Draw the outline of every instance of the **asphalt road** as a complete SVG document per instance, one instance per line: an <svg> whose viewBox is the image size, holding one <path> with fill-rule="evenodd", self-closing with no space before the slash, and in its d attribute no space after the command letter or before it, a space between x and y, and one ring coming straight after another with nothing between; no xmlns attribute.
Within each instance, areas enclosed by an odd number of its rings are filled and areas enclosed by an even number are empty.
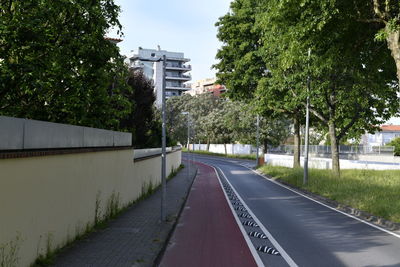
<svg viewBox="0 0 400 267"><path fill-rule="evenodd" d="M281 256L272 255L262 252L258 252L263 263L267 266L305 266L309 267L346 266L382 266L389 267L400 266L400 235L379 229L327 207L292 191L256 174L245 166L255 165L251 161L222 158L195 154L190 156L193 160L205 163L216 168L222 182L232 187L239 200L243 202L243 206L259 226L258 231L265 234L269 239L263 240L251 237L251 241L255 247L265 245L275 248L280 252Z"/></svg>

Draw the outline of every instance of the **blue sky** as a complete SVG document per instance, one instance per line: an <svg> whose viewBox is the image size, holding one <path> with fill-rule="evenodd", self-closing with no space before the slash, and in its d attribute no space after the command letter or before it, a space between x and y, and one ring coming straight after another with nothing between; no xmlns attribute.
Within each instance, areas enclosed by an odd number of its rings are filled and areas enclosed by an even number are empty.
<svg viewBox="0 0 400 267"><path fill-rule="evenodd" d="M210 69L212 64L216 62L215 57L217 50L221 45L216 37L217 30L214 25L218 19L229 11L229 5L232 0L203 0L199 1L167 0L115 0L122 10L120 17L120 21L123 26L124 37L124 41L119 44L122 54L129 55L131 50L136 50L140 46L144 48L151 48L156 49L159 44L161 49L176 52L185 52L185 57L191 59L192 71L192 77L194 81L200 79L215 77L215 71ZM109 37L116 37L116 34L111 32Z"/></svg>
<svg viewBox="0 0 400 267"><path fill-rule="evenodd" d="M211 66L216 63L215 56L217 51L221 44L216 38L217 28L214 26L218 19L229 11L229 5L232 0L190 0L186 1L182 0L114 0L123 9L120 17L120 21L123 26L124 35L123 40L119 45L122 54L127 55L131 54L131 50L135 50L139 47L156 49L159 44L163 50L175 52L185 52L185 57L191 59L192 70L191 72L193 81L206 78L211 78L215 76L215 70L211 70ZM400 118L396 118L386 122L400 125ZM115 32L111 32L109 37L117 37Z"/></svg>

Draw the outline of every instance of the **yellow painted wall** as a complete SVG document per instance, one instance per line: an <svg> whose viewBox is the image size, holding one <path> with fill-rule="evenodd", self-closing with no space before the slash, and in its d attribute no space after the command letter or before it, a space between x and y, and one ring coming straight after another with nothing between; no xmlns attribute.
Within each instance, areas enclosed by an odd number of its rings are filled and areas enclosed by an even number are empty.
<svg viewBox="0 0 400 267"><path fill-rule="evenodd" d="M83 233L88 225L92 226L95 218L96 198L99 204L101 215L105 215L107 203L113 195L118 198L120 203L119 207L125 206L139 197L142 191L142 186L150 181L155 185L160 184L161 156L133 163L133 149L61 155L8 159L0 159L0 248L6 246L5 251L9 254L10 246L18 249L18 266L28 266L36 259L39 254L45 254L49 243L52 249L62 246L77 235ZM176 169L181 163L181 150L167 155L167 176L172 168ZM15 247L8 242L16 242L17 236L20 239Z"/></svg>

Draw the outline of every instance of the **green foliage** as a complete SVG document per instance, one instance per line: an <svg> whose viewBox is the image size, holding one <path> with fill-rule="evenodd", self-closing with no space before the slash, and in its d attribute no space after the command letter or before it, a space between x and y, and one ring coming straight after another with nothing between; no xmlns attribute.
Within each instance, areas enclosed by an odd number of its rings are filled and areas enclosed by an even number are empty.
<svg viewBox="0 0 400 267"><path fill-rule="evenodd" d="M254 25L256 21L257 11L265 4L269 1L251 0L234 0L231 4L229 13L219 19L216 25L218 28L217 38L223 43L221 49L218 50L216 57L220 61L212 67L217 69L218 83L225 84L229 89L227 93L229 98L239 100L252 97L260 78L266 73L266 67L259 52L260 44L260 32L254 30Z"/></svg>
<svg viewBox="0 0 400 267"><path fill-rule="evenodd" d="M378 28L360 21L359 14L354 11L360 8L355 1L340 0L332 1L314 1L294 0L290 1L270 0L235 0L231 5L231 11L217 22L219 32L218 36L224 44L216 56L221 62L215 65L218 71L217 76L224 82L229 79L236 80L230 82L228 88L233 87L229 96L240 98L248 94L259 111L271 117L281 113L296 119L303 117L307 96L311 98L312 126L322 132L329 132L332 142L332 152L343 138L357 138L366 131L375 131L375 126L383 122L399 111L400 105L398 98L399 88L396 79L396 69L388 49L373 40ZM332 153L335 170L338 174L338 153ZM311 91L307 90L307 78L311 76ZM251 44L240 50L240 42ZM246 60L251 55L257 55L257 59ZM312 52L311 57L306 54L310 48ZM253 66L259 72L252 72ZM244 80L248 84L239 84Z"/></svg>
<svg viewBox="0 0 400 267"><path fill-rule="evenodd" d="M217 111L224 101L223 99L216 98L211 95L207 94L196 96L192 96L187 94L179 97L173 97L168 99L166 108L167 128L168 135L174 140L178 141L184 145L187 141L188 115L182 114L182 112L189 112L189 122L191 130L190 134L193 139L191 140L206 140L210 138L218 137L222 134L213 128L211 118L216 116Z"/></svg>
<svg viewBox="0 0 400 267"><path fill-rule="evenodd" d="M400 156L400 137L397 137L387 144L389 146L394 146L395 148L394 152L395 156Z"/></svg>
<svg viewBox="0 0 400 267"><path fill-rule="evenodd" d="M116 45L103 38L110 27L121 27L118 20L119 7L111 0L84 0L70 1L66 0L56 1L43 0L35 1L16 0L14 1L0 1L0 114L4 115L102 128L118 129L119 119L131 111L131 103L123 96L129 89L126 84L127 69Z"/></svg>
<svg viewBox="0 0 400 267"><path fill-rule="evenodd" d="M398 193L400 189L400 170L394 170L381 171L371 170L342 170L340 179L329 170L309 169L309 182L305 187L303 184L303 169L294 169L269 165L265 165L259 169L264 173L275 178L280 179L296 187L303 188L317 194L336 201L342 204L353 207L395 222L400 222L400 204L398 200Z"/></svg>
<svg viewBox="0 0 400 267"><path fill-rule="evenodd" d="M159 145L161 138L161 132L158 128L160 125L156 119L154 103L156 98L154 94L154 87L152 81L146 78L142 71L134 71L129 74L128 83L132 90L127 96L129 102L133 103L135 107L126 117L121 120L120 127L129 131L132 132L133 144L134 148L145 148L156 147Z"/></svg>
<svg viewBox="0 0 400 267"><path fill-rule="evenodd" d="M203 95L195 96L186 95L181 97L171 98L167 100L167 123L170 136L184 144L187 142L187 133L188 117L181 112L190 112L189 121L191 131L191 142L214 143L233 143L235 142L256 144L256 109L251 105L242 101L231 101L225 98L216 98L208 93ZM266 144L277 145L283 142L289 134L289 124L286 118L281 118L277 119L271 119L261 118L260 127L260 141Z"/></svg>

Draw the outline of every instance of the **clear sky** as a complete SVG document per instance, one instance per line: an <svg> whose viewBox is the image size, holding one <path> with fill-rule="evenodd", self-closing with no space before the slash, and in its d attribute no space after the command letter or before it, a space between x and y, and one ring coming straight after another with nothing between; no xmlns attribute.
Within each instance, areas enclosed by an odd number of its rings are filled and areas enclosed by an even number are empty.
<svg viewBox="0 0 400 267"><path fill-rule="evenodd" d="M221 16L225 15L229 10L229 5L232 0L190 0L186 1L182 0L114 0L123 9L120 17L120 21L123 26L124 37L119 46L123 55L130 55L132 50L137 50L139 46L145 48L156 49L159 44L161 49L173 52L183 52L186 58L190 58L192 67L192 77L193 81L206 78L210 78L215 76L215 71L211 70L211 66L216 62L215 57L217 50L221 45L216 37L217 30L215 24ZM117 37L116 34L111 32L109 37Z"/></svg>
<svg viewBox="0 0 400 267"><path fill-rule="evenodd" d="M210 68L216 62L215 57L217 51L221 44L216 38L217 28L214 26L218 19L229 11L229 5L231 0L169 0L114 0L123 9L120 17L120 21L123 26L123 42L119 43L122 55L130 55L132 50L137 50L139 46L145 48L156 49L159 44L161 49L173 52L183 52L186 58L190 58L192 67L192 81L207 78L211 78L215 76L215 71ZM395 118L386 123L389 123L400 125L400 118ZM117 37L115 32L111 32L109 37Z"/></svg>

